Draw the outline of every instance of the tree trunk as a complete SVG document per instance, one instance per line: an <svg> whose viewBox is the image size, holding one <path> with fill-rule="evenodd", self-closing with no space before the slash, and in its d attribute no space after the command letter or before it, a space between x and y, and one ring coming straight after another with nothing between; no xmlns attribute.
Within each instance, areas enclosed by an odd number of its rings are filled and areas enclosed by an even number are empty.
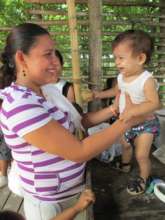
<svg viewBox="0 0 165 220"><path fill-rule="evenodd" d="M95 89L99 90L101 88L102 70L102 61L101 63L102 57L102 45L101 32L102 28L101 21L102 15L101 17L102 11L102 0L90 0L88 1L89 15L89 81L90 81L92 85L90 89L95 90ZM95 110L99 108L100 106L100 101L95 101L89 104L89 110Z"/></svg>

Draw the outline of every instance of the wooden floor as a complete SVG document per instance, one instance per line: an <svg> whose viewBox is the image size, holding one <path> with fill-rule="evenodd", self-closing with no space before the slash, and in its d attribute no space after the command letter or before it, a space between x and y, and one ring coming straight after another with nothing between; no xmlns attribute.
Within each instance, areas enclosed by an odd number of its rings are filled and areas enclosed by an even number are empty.
<svg viewBox="0 0 165 220"><path fill-rule="evenodd" d="M23 199L19 197L12 193L11 192L8 188L7 186L0 189L0 210L11 210L19 213L23 215L24 215L23 208Z"/></svg>

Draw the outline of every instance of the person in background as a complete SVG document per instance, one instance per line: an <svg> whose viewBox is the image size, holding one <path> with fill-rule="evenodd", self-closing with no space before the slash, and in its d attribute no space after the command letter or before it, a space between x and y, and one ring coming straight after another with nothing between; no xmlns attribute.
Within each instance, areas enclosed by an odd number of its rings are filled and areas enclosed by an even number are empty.
<svg viewBox="0 0 165 220"><path fill-rule="evenodd" d="M117 91L118 91L117 84L117 78L115 77L111 77L113 78L108 78L106 82L106 88L104 90L100 91L93 91L93 97L96 99L102 99L105 104L104 106L105 106L113 104L113 100L116 95Z"/></svg>
<svg viewBox="0 0 165 220"><path fill-rule="evenodd" d="M56 63L56 72L57 78L55 82L54 83L55 87L59 90L61 94L65 96L73 105L75 108L79 113L81 115L83 114L83 110L81 106L77 103L76 104L74 88L72 83L60 78L61 77L64 63L64 60L62 55L59 50L55 49Z"/></svg>
<svg viewBox="0 0 165 220"><path fill-rule="evenodd" d="M7 185L8 183L8 179L7 174L9 166L10 168L11 159L12 161L11 151L6 144L4 138L2 131L0 129L0 188L1 188Z"/></svg>
<svg viewBox="0 0 165 220"><path fill-rule="evenodd" d="M106 82L106 88L104 90L100 91L93 91L93 98L96 99L101 99L102 101L102 106L105 107L110 106L108 105L113 105L115 101L116 95L118 90L117 85L117 78L115 77L111 77L113 78L108 78ZM117 111L115 111L114 114L114 116L109 119L109 123L111 124L116 120L118 116Z"/></svg>
<svg viewBox="0 0 165 220"><path fill-rule="evenodd" d="M157 84L154 78L150 72L146 70L146 66L150 61L154 46L152 38L145 32L141 30L127 30L127 31L120 33L115 39L112 44L112 48L116 65L119 72L117 79L117 87L120 94L118 102L118 107L114 106L114 109L119 107L120 119L126 121L135 116L143 115L147 115L145 122L141 123L138 125L127 130L122 141L122 160L113 165L114 167L121 170L125 172L129 172L131 168L131 161L133 150L132 146L135 146L135 156L137 160L139 168L139 175L132 178L130 180L127 187L127 192L132 195L136 195L140 194L144 192L149 181L151 171L150 152L153 140L159 133L160 127L159 122L157 118L154 114L154 111L160 108L160 103L157 88ZM132 102L136 105L128 111L124 111L126 105L125 98L126 92L130 97Z"/></svg>
<svg viewBox="0 0 165 220"><path fill-rule="evenodd" d="M94 203L95 199L95 197L93 193L90 189L86 189L81 193L80 197L76 203L71 207L65 210L61 213L59 214L55 217L50 220L74 220L74 219L78 213L79 213L85 209L92 203ZM0 211L0 219L3 220L25 220L25 218L21 215L13 211L9 210L3 210L5 211Z"/></svg>
<svg viewBox="0 0 165 220"><path fill-rule="evenodd" d="M57 59L56 62L56 69L57 79L55 83L55 85L58 89L71 103L75 103L75 95L74 91L73 84L65 80L60 78L61 76L64 63L63 57L60 52L59 50L55 49L55 55Z"/></svg>
<svg viewBox="0 0 165 220"><path fill-rule="evenodd" d="M5 141L12 151L12 155L17 165L24 201L24 209L26 220L49 220L65 209L71 207L71 203L77 198L84 187L85 162L94 157L107 148L113 143L129 128L133 125L144 119L144 117L136 117L126 122L122 120L117 120L112 126L105 129L80 141L72 133L73 123L68 113L60 109L53 103L48 101L43 94L41 87L55 81L58 77L56 74L56 66L55 45L48 31L39 25L30 23L25 23L17 26L12 29L7 38L5 47L2 53L3 73L3 77L8 80L9 86L0 91L1 96L3 100L0 114L1 126ZM81 121L84 127L89 127L106 120L112 116L111 108L107 107L99 111L84 114ZM133 107L128 96L126 100L127 104L126 111Z"/></svg>
<svg viewBox="0 0 165 220"><path fill-rule="evenodd" d="M113 106L116 101L115 99L117 99L116 96L117 90L118 92L117 85L117 78L115 77L110 77L112 78L108 78L106 82L106 86L104 90L100 91L93 91L93 98L96 99L101 99L101 101L102 107ZM111 164L114 162L116 163L116 161L121 160L121 145L118 140L117 142L113 144L113 146L108 149L107 149L100 154L100 155L96 158L102 162L106 163ZM107 123L112 124L117 120L118 116L117 110L113 111L113 107L112 109L113 115L109 120L108 118ZM102 126L102 125L103 124L99 125Z"/></svg>
<svg viewBox="0 0 165 220"><path fill-rule="evenodd" d="M0 188L1 188L7 185L8 183L8 179L7 175L8 173L8 169L10 166L12 158L11 153L11 151L6 144L4 138L3 134L0 128ZM1 89L5 87L6 84L5 83L2 78L2 73L0 70L0 87ZM0 101L0 107L2 103L2 102L1 98Z"/></svg>

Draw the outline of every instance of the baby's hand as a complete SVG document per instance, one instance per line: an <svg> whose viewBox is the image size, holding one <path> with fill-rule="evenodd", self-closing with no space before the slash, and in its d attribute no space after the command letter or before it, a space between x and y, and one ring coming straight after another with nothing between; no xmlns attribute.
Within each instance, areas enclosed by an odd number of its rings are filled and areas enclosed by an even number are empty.
<svg viewBox="0 0 165 220"><path fill-rule="evenodd" d="M88 89L85 90L81 92L82 100L85 102L89 102L93 100L94 99L94 95L92 91Z"/></svg>
<svg viewBox="0 0 165 220"><path fill-rule="evenodd" d="M115 103L111 105L109 106L111 107L109 107L112 114L112 115L117 117L119 112L119 110L118 105L117 107Z"/></svg>
<svg viewBox="0 0 165 220"><path fill-rule="evenodd" d="M78 212L82 211L90 205L90 204L95 202L95 196L91 189L87 189L82 192L78 201L75 205L74 207Z"/></svg>
<svg viewBox="0 0 165 220"><path fill-rule="evenodd" d="M98 91L93 91L93 98L96 99L100 99L100 92Z"/></svg>

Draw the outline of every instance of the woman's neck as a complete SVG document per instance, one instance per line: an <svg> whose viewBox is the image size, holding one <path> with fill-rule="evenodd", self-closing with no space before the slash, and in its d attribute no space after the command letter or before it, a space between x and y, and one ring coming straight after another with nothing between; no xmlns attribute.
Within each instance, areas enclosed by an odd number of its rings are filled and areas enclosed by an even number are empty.
<svg viewBox="0 0 165 220"><path fill-rule="evenodd" d="M37 85L35 85L32 83L23 82L22 80L17 79L15 83L18 85L23 86L31 90L37 94L39 96L43 96L42 89L41 91L41 86Z"/></svg>

